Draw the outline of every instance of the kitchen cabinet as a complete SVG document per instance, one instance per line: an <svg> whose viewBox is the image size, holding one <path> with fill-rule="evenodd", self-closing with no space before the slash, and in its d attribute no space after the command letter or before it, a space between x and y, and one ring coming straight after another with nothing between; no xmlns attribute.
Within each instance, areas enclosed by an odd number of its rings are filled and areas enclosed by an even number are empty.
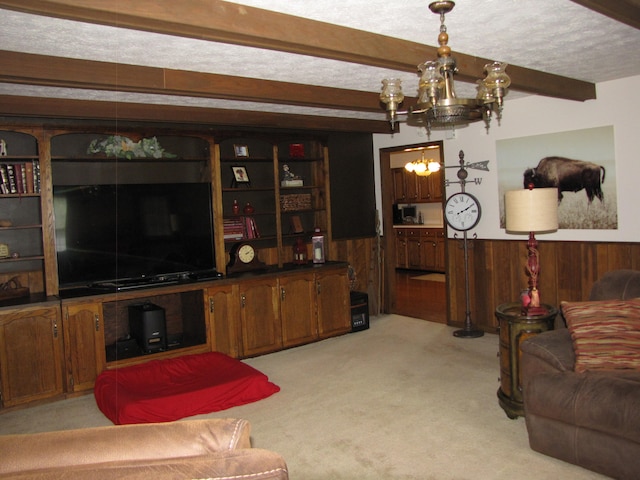
<svg viewBox="0 0 640 480"><path fill-rule="evenodd" d="M304 274L298 274L291 276L283 276L279 278L280 300L280 313L282 329L282 337L283 347L290 347L312 342L318 338L318 324L316 306L315 276L312 272Z"/></svg>
<svg viewBox="0 0 640 480"><path fill-rule="evenodd" d="M350 304L350 296L348 274L345 269L331 269L333 270L318 271L316 274L316 287L318 314L317 312L319 336L321 338L325 338L346 333L351 330Z"/></svg>
<svg viewBox="0 0 640 480"><path fill-rule="evenodd" d="M66 369L66 386L67 392L79 392L93 389L97 376L104 370L106 361L104 337L104 326L101 303L93 301L78 301L64 304L62 308L65 359Z"/></svg>
<svg viewBox="0 0 640 480"><path fill-rule="evenodd" d="M240 282L239 289L240 321L242 334L241 356L246 357L259 355L276 351L282 349L283 345L279 310L278 287L277 277L265 278Z"/></svg>
<svg viewBox="0 0 640 480"><path fill-rule="evenodd" d="M209 331L211 336L210 341L213 351L223 353L235 358L239 357L240 353L239 318L239 310L240 306L238 300L237 285L229 283L227 284L221 284L210 287L205 290L207 299Z"/></svg>
<svg viewBox="0 0 640 480"><path fill-rule="evenodd" d="M53 302L20 307L8 307L0 310L0 379L2 407L9 407L62 394L63 390L62 368L62 337L59 305Z"/></svg>
<svg viewBox="0 0 640 480"><path fill-rule="evenodd" d="M442 170L432 173L427 176L418 176L413 172L409 172L403 168L393 168L392 175L394 190L394 204L405 204L442 202L443 198L443 183Z"/></svg>
<svg viewBox="0 0 640 480"><path fill-rule="evenodd" d="M445 234L444 229L440 228L396 227L395 229L396 245L396 268L433 271L440 272L445 272Z"/></svg>
<svg viewBox="0 0 640 480"><path fill-rule="evenodd" d="M395 233L395 239L396 261L396 268L407 268L407 246L406 229L396 228L398 229L394 229Z"/></svg>

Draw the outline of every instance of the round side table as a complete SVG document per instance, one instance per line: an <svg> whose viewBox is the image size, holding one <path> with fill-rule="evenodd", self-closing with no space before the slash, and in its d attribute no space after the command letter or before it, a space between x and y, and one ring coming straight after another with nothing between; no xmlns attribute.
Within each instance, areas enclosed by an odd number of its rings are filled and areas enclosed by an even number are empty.
<svg viewBox="0 0 640 480"><path fill-rule="evenodd" d="M496 309L495 314L499 324L500 338L499 350L500 364L500 387L497 393L499 403L509 418L514 419L520 416L524 416L520 364L521 355L520 344L528 338L548 330L553 330L556 316L558 311L555 307L544 304L542 305L548 312L540 315L530 316L522 315L522 307L519 302L500 304Z"/></svg>

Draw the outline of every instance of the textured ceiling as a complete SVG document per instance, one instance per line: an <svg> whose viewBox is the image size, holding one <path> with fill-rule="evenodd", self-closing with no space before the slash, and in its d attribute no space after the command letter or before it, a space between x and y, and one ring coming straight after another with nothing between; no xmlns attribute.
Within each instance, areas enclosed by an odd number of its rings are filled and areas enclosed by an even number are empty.
<svg viewBox="0 0 640 480"><path fill-rule="evenodd" d="M59 19L0 9L3 21L0 31L0 50L220 74L375 92L379 91L381 78L392 76L403 79L407 95L415 95L418 75L351 63L280 52ZM595 83L632 76L640 75L640 30L611 19L568 0L459 0L446 19L452 52L459 52ZM427 0L403 0L399 2L384 0L238 0L234 3L270 10L435 46L440 18L429 11ZM385 113L350 112L304 107L178 96L86 90L0 83L0 95L19 95L145 103L239 109L383 120ZM457 83L458 96L475 95L472 85ZM512 91L506 100L519 97L525 93Z"/></svg>

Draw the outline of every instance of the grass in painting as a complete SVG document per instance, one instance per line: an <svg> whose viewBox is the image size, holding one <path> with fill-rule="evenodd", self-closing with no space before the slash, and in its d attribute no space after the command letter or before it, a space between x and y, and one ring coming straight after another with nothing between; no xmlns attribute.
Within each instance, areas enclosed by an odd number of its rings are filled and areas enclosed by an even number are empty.
<svg viewBox="0 0 640 480"><path fill-rule="evenodd" d="M577 192L563 192L563 199L559 206L558 213L559 229L618 229L617 206L615 195L605 195L603 203L596 197L589 206L584 190Z"/></svg>

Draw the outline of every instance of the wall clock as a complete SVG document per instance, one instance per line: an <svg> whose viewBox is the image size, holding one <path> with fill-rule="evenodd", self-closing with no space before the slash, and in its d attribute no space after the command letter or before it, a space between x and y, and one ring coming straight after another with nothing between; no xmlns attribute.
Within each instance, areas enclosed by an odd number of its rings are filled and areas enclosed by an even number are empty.
<svg viewBox="0 0 640 480"><path fill-rule="evenodd" d="M481 209L480 204L476 197L466 192L460 192L450 196L446 201L444 214L448 225L454 229L460 231L467 231L476 226L480 219L481 213Z"/></svg>
<svg viewBox="0 0 640 480"><path fill-rule="evenodd" d="M229 252L230 258L229 262L227 265L227 273L243 272L262 269L266 269L266 264L258 259L257 251L255 249L251 244L243 242L235 243Z"/></svg>

